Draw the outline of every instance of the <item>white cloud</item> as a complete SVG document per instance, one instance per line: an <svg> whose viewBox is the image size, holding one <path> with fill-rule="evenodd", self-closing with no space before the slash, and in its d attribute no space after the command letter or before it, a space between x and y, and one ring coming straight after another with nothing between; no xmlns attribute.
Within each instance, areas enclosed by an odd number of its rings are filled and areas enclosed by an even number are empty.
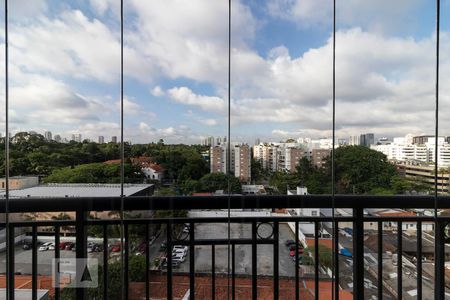
<svg viewBox="0 0 450 300"><path fill-rule="evenodd" d="M216 119L198 119L197 121L201 124L207 126L214 126L218 125L218 123Z"/></svg>
<svg viewBox="0 0 450 300"><path fill-rule="evenodd" d="M221 98L213 96L198 95L192 92L189 88L185 87L177 87L167 90L167 94L169 95L170 99L180 104L196 106L206 111L224 112L226 109L226 105L225 101Z"/></svg>
<svg viewBox="0 0 450 300"><path fill-rule="evenodd" d="M90 4L93 8L96 13L102 16L108 12L110 10L115 14L119 15L120 13L120 1L114 0L89 0Z"/></svg>
<svg viewBox="0 0 450 300"><path fill-rule="evenodd" d="M336 1L337 26L361 26L368 29L383 32L395 32L400 29L404 30L415 26L416 19L410 15L420 12L420 6L430 4L424 0L395 0L397 1L385 0L370 1L362 0ZM306 28L317 26L327 27L331 28L333 15L333 2L328 0L271 0L266 2L266 8L269 14L274 17L294 22L300 26Z"/></svg>
<svg viewBox="0 0 450 300"><path fill-rule="evenodd" d="M164 91L162 90L160 86L156 86L152 89L151 90L151 94L156 97L159 97L164 95Z"/></svg>

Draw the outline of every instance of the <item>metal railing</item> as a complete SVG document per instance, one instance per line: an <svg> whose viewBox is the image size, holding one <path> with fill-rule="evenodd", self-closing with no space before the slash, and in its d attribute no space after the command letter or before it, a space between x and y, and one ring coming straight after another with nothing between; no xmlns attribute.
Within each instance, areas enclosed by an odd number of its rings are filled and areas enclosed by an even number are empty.
<svg viewBox="0 0 450 300"><path fill-rule="evenodd" d="M378 299L383 299L383 222L397 223L397 287L391 294L398 299L403 299L403 255L402 244L403 234L402 225L406 222L414 222L417 229L417 250L416 254L417 282L417 299L422 299L422 223L430 223L434 225L434 299L445 299L445 247L446 241L445 228L450 218L438 216L418 216L402 217L365 215L365 208L440 209L450 208L450 197L414 196L370 196L336 195L334 201L330 195L274 196L231 196L195 197L126 197L123 202L125 211L144 210L199 210L228 209L331 208L334 202L334 209L351 209L352 215L330 217L328 216L306 217L302 216L238 217L168 218L105 219L97 220L87 219L88 211L112 211L120 209L121 198L83 198L9 199L9 209L10 213L43 212L76 212L75 220L26 221L9 222L9 244L14 245L14 228L31 228L32 268L32 297L37 300L37 254L38 248L37 243L38 227L49 226L54 228L55 247L54 258L60 258L59 248L61 228L67 226L75 226L76 258L87 258L87 227L92 226L100 226L103 231L103 297L108 300L108 226L119 226L123 221L124 243L121 249L125 252L123 264L125 275L124 285L125 297L128 298L129 270L129 227L133 225L145 226L145 299L150 299L150 279L149 226L164 224L167 244L166 299L173 299L173 289L172 246L177 245L189 246L189 299L196 299L196 283L195 256L196 246L205 245L211 246L211 277L212 287L211 298L216 300L216 256L215 251L216 247L228 245L231 259L229 274L229 291L231 299L235 299L236 293L235 250L238 245L247 245L251 247L251 281L252 299L258 299L258 245L269 245L273 247L273 260L272 288L274 300L280 298L279 250L280 240L279 230L280 224L288 222L294 223L295 249L295 273L293 277L295 288L295 299L300 299L299 248L299 224L306 222L314 225L314 298L319 299L319 284L321 280L319 269L319 229L324 223L331 224L333 252L333 262L339 262L339 224L351 222L352 226L352 251L353 299L364 299L365 288L364 283L365 272L364 263L364 223L376 223L378 240L377 249L377 279ZM249 224L251 236L247 238L228 238L205 239L196 237L195 226L199 224L226 223ZM7 275L7 286L10 295L14 300L14 265L15 253L12 245L9 254L10 271ZM339 299L340 291L340 263L333 263L333 299ZM178 239L174 234L174 228L181 224L187 224L189 232L185 239ZM269 224L272 230L270 236L261 237L258 233L259 224ZM79 287L76 291L76 299L86 299L86 290ZM61 299L61 290L55 288L55 299ZM0 211L4 208L5 202L0 200Z"/></svg>

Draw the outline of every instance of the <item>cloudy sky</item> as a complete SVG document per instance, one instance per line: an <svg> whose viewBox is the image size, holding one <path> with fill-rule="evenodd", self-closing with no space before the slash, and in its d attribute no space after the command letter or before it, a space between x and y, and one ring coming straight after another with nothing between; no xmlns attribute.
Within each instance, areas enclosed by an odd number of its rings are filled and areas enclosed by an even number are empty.
<svg viewBox="0 0 450 300"><path fill-rule="evenodd" d="M10 0L10 126L13 132L20 130L49 131L69 137L71 133L81 133L83 137L95 139L102 134L108 141L112 135L119 135L120 53L120 9L118 0L74 0L68 1ZM124 66L125 86L125 139L134 142L151 142L161 138L168 142L198 143L206 136L226 135L227 117L227 72L228 0L125 0ZM330 136L332 110L332 0L232 0L232 91L231 110L232 140L253 142L255 138L277 141L288 138ZM435 2L426 0L347 0L337 2L336 124L339 137L373 131L378 137L433 132L434 124ZM450 69L450 0L442 0L440 119L441 134L450 134ZM2 54L4 50L4 30L2 26L0 37ZM4 76L1 72L1 92L4 99ZM0 115L0 121L4 121L4 109Z"/></svg>

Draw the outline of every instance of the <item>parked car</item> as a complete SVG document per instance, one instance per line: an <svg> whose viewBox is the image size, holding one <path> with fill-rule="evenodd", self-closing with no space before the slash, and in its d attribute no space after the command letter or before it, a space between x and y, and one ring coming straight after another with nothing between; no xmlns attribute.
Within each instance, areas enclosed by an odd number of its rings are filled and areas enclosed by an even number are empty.
<svg viewBox="0 0 450 300"><path fill-rule="evenodd" d="M119 245L113 245L111 249L111 252L116 253L121 251L121 246Z"/></svg>
<svg viewBox="0 0 450 300"><path fill-rule="evenodd" d="M291 253L289 255L292 257L296 256L295 255L295 249L289 252ZM301 248L299 248L298 251L299 254L303 254L303 249Z"/></svg>
<svg viewBox="0 0 450 300"><path fill-rule="evenodd" d="M295 241L293 240L286 240L285 245L288 247L292 245L293 244L295 244Z"/></svg>
<svg viewBox="0 0 450 300"><path fill-rule="evenodd" d="M65 250L67 245L69 242L60 242L59 245L59 249L61 250Z"/></svg>
<svg viewBox="0 0 450 300"><path fill-rule="evenodd" d="M32 243L30 242L24 242L23 246L23 250L30 250L32 247Z"/></svg>
<svg viewBox="0 0 450 300"><path fill-rule="evenodd" d="M38 248L38 251L45 251L49 250L49 248L52 243L51 242L47 242L45 243ZM54 246L53 244L53 248L54 250Z"/></svg>
<svg viewBox="0 0 450 300"><path fill-rule="evenodd" d="M293 245L292 243L289 247L289 250L292 251L294 251L296 248L295 242ZM302 244L298 244L298 247L299 249L303 249L303 245Z"/></svg>
<svg viewBox="0 0 450 300"><path fill-rule="evenodd" d="M178 255L173 255L172 257L172 261L177 261L184 262L185 260L185 255L176 254Z"/></svg>
<svg viewBox="0 0 450 300"><path fill-rule="evenodd" d="M75 243L71 242L67 242L65 246L65 250L73 250L71 249L75 247Z"/></svg>
<svg viewBox="0 0 450 300"><path fill-rule="evenodd" d="M165 251L167 246L166 241L165 240L164 242L162 242L160 246L159 251Z"/></svg>
<svg viewBox="0 0 450 300"><path fill-rule="evenodd" d="M103 250L103 246L99 244L95 244L92 246L93 252L102 252Z"/></svg>

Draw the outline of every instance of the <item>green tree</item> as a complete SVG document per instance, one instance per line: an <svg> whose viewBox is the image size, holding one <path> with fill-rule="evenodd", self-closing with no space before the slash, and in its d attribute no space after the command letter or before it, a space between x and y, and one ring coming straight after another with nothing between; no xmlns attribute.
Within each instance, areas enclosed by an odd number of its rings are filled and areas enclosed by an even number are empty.
<svg viewBox="0 0 450 300"><path fill-rule="evenodd" d="M251 163L251 179L254 184L257 184L261 182L266 177L266 173L260 160L255 160L257 159L252 158Z"/></svg>
<svg viewBox="0 0 450 300"><path fill-rule="evenodd" d="M217 190L223 190L226 194L228 191L228 184L230 184L230 193L241 193L241 184L238 178L232 175L226 175L223 173L210 173L203 176L199 181L201 191L208 192L214 192Z"/></svg>
<svg viewBox="0 0 450 300"><path fill-rule="evenodd" d="M391 180L393 176L398 175L395 167L387 161L387 157L382 153L363 146L346 146L335 149L335 160L336 190L337 193L367 193L374 189L379 188L390 189ZM327 159L326 167L331 179L331 159Z"/></svg>

